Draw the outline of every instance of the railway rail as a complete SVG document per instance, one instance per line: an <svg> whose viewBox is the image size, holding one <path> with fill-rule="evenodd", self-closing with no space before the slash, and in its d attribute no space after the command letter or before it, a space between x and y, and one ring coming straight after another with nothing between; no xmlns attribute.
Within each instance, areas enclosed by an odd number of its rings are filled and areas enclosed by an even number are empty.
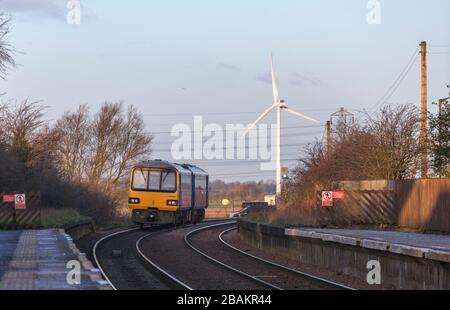
<svg viewBox="0 0 450 310"><path fill-rule="evenodd" d="M344 290L355 290L354 288L332 281L322 278L297 270L288 267L265 259L246 252L239 249L230 244L223 239L224 235L233 231L237 230L237 228L232 228L221 232L219 236L219 241L231 249L243 255L245 255L254 259L262 262L271 266L285 270L292 273L296 275L315 282L319 284L324 284L332 288Z"/></svg>
<svg viewBox="0 0 450 310"><path fill-rule="evenodd" d="M172 231L175 228L171 225L163 225L150 228L151 232L141 230L138 226L118 231L105 236L96 241L92 249L92 256L103 277L113 290L126 289L183 289L192 290L192 288L171 275L148 258L141 249L140 245L143 240L147 238ZM118 252L119 257L124 255L123 260L118 260L112 265L109 258L112 252ZM142 266L135 265L130 267L133 263L133 258L136 258ZM208 220L203 223L220 222L224 220ZM121 270L123 271L121 276L116 275ZM121 284L128 281L126 286ZM139 282L132 278L139 278ZM163 283L159 286L156 282Z"/></svg>
<svg viewBox="0 0 450 310"><path fill-rule="evenodd" d="M238 228L235 227L223 230L206 237L212 242L208 244L200 241L196 242L192 242L193 236L204 233L224 226L228 224L215 224L193 230L185 235L185 242L195 251L207 259L221 266L264 285L271 289L281 290L288 289L320 289L343 290L354 290L353 288L322 278L290 268L267 260L245 252L237 248L226 242L222 237L226 234ZM195 243L199 244L196 247Z"/></svg>
<svg viewBox="0 0 450 310"><path fill-rule="evenodd" d="M290 268L264 259L245 252L224 241L225 235L237 229L236 227L228 227L237 223L233 220L221 221L210 221L199 227L189 227L187 233L183 232L178 239L183 238L177 246L186 245L185 253L189 253L192 260L199 260L204 262L196 262L197 266L203 266L206 260L211 268L227 273L229 278L236 279L240 278L240 284L244 283L244 288L266 290L301 289L315 289L352 290L353 288ZM154 258L145 246L144 242L152 242L159 238L163 238L174 229L166 227L156 227L150 232L143 232L137 228L133 228L113 233L98 240L93 247L93 257L104 278L114 290L128 288L120 282L133 281L130 276L134 273L146 278L146 282L142 281L140 289L155 289L150 283L155 283L159 281L162 285L156 285L156 289L174 289L191 290L208 287L204 282L201 286L192 275L187 275L174 270L177 266L164 264L162 259ZM121 246L129 250L133 248L133 256L137 257L144 270L131 270L131 274L127 275L128 271L123 272L128 279L120 279L113 275L116 271L113 266L104 263L103 254L108 253L107 248L101 254L101 249L110 246L109 250ZM141 274L147 272L146 276ZM131 263L129 261L122 264Z"/></svg>

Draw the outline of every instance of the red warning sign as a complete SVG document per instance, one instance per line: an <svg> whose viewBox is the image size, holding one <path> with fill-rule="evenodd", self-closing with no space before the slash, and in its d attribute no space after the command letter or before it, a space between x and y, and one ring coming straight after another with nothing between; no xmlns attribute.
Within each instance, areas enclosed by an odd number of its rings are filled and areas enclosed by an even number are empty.
<svg viewBox="0 0 450 310"><path fill-rule="evenodd" d="M8 203L14 203L15 201L15 195L4 195L3 198L3 202Z"/></svg>
<svg viewBox="0 0 450 310"><path fill-rule="evenodd" d="M333 199L345 199L345 192L341 191L339 192L333 192Z"/></svg>
<svg viewBox="0 0 450 310"><path fill-rule="evenodd" d="M322 206L326 207L330 207L333 206L333 192L331 191L323 191L322 194Z"/></svg>
<svg viewBox="0 0 450 310"><path fill-rule="evenodd" d="M14 198L15 205L15 209L18 210L22 210L26 209L26 198L25 194L17 194L19 195L15 195L15 200Z"/></svg>

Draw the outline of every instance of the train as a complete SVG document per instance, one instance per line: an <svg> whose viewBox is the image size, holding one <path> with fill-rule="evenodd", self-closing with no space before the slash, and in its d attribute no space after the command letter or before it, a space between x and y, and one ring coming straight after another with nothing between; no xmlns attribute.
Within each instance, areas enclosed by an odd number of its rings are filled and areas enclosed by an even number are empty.
<svg viewBox="0 0 450 310"><path fill-rule="evenodd" d="M132 167L130 174L129 192L128 199L128 206L132 213L132 221L136 224L140 225L141 229L147 224L158 225L166 224L183 225L190 223L196 224L205 220L205 211L209 205L208 199L209 193L209 176L206 171L194 165L173 163L161 160L148 160L140 163Z"/></svg>

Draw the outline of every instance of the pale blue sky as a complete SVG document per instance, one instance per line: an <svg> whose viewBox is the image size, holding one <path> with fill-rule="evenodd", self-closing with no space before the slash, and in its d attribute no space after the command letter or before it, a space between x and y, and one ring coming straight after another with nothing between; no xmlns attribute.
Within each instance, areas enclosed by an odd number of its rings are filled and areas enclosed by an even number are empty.
<svg viewBox="0 0 450 310"><path fill-rule="evenodd" d="M382 25L367 25L367 0L316 0L312 1L286 0L209 1L205 0L125 1L83 0L82 25L74 26L66 24L66 0L0 0L0 10L14 15L12 42L16 48L26 53L16 58L21 65L10 73L6 81L0 81L0 92L7 92L6 98L43 100L50 108L49 114L53 119L68 109L74 110L80 103L89 102L93 110L106 100L121 100L137 106L145 113L148 130L158 132L169 131L175 123L193 123L191 114L230 113L219 115L205 115L205 122L231 123L250 122L272 102L271 86L263 81L269 69L269 54L273 51L282 96L292 108L302 111L324 123L332 112L343 106L354 111L368 109L384 94L405 66L421 40L426 40L433 45L450 45L450 1L446 0L381 0ZM433 101L448 94L445 84L450 84L450 54L429 54L429 99ZM417 62L389 102L419 104L419 67ZM285 144L304 143L322 137L323 128L286 131ZM214 174L218 175L256 171L257 165L231 162L229 166L205 166ZM168 149L172 140L168 135L157 134L155 150ZM285 160L294 159L301 146L284 147ZM311 125L290 116L284 116L284 126ZM430 47L431 52L448 52L450 47ZM169 152L157 152L154 156L171 160ZM293 133L312 133L300 138L293 138ZM261 178L270 178L268 173L261 173Z"/></svg>

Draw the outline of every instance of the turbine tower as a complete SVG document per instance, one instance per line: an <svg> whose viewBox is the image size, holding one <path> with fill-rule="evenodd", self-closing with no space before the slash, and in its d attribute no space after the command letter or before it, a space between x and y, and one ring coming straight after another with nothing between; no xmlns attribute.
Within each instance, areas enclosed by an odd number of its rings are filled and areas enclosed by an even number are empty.
<svg viewBox="0 0 450 310"><path fill-rule="evenodd" d="M274 104L262 113L255 122L248 127L246 131L246 134L251 130L273 110L276 109L277 113L276 136L276 194L280 195L282 191L281 168L281 112L287 112L299 117L309 120L316 123L320 122L303 114L293 110L289 108L285 105L285 101L280 99L277 84L274 67L273 58L271 54L271 63L272 85Z"/></svg>

